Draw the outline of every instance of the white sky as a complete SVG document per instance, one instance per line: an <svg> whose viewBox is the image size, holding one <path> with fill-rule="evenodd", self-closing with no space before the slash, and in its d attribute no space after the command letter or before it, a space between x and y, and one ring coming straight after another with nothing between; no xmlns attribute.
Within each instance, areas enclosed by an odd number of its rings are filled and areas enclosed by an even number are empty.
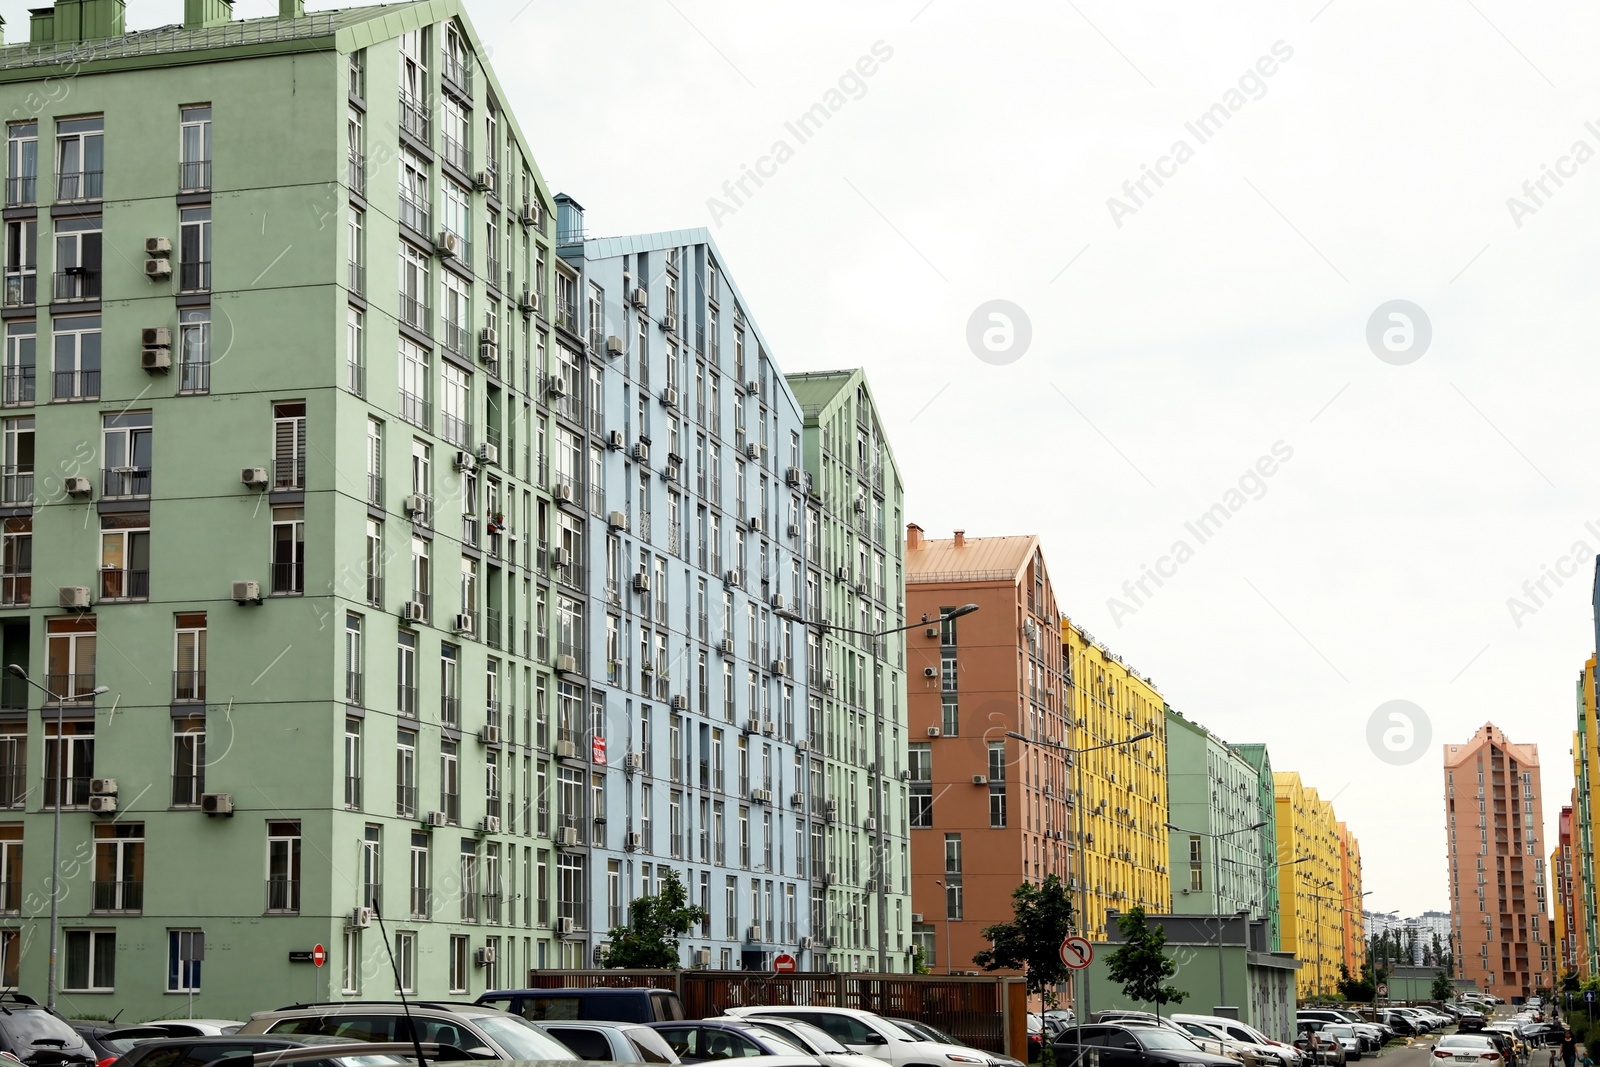
<svg viewBox="0 0 1600 1067"><path fill-rule="evenodd" d="M1568 788L1575 680L1594 642L1589 590L1600 520L1584 397L1594 388L1592 291L1600 159L1584 164L1518 227L1505 202L1582 140L1600 152L1593 42L1600 13L1569 2L1530 8L1503 0L1356 0L1163 4L941 0L776 5L720 0L480 0L467 6L551 186L582 201L595 236L708 225L786 371L864 365L880 400L907 485L908 516L934 536L1040 533L1066 610L1157 682L1172 704L1230 740L1268 742L1276 768L1301 770L1361 837L1371 910L1446 908L1440 747L1491 720L1544 755L1547 853ZM1293 457L1136 612L1115 622L1106 601L1166 550L1279 440ZM745 205L713 224L708 203L881 40L893 54ZM1432 346L1411 365L1381 363L1364 341L1369 315L1391 299L1414 300L1432 320ZM989 299L1012 300L1031 318L1032 346L1009 366L980 361L965 342L969 315ZM1392 767L1368 750L1368 716L1391 699L1414 700L1431 720L1432 740L1416 762ZM1280 41L1293 53L1205 144L1186 129ZM1105 202L1183 138L1194 155L1118 228ZM1506 601L1581 541L1576 574L1517 626ZM130 25L177 21L181 0L133 0ZM13 41L26 35L25 3L4 0ZM277 0L238 0L238 17L275 13Z"/></svg>

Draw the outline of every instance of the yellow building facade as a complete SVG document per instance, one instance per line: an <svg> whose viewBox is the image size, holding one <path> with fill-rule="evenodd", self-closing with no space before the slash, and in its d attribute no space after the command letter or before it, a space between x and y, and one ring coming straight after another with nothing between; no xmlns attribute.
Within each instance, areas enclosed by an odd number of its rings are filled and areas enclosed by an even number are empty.
<svg viewBox="0 0 1600 1067"><path fill-rule="evenodd" d="M1350 907L1360 908L1359 889L1353 902L1346 887L1337 821L1331 803L1320 798L1316 788L1304 785L1298 772L1274 772L1282 951L1291 953L1302 963L1296 980L1300 997L1335 991L1344 950L1343 909Z"/></svg>
<svg viewBox="0 0 1600 1067"><path fill-rule="evenodd" d="M1151 683L1069 619L1061 624L1067 680L1068 745L1074 752L1070 787L1075 795L1069 833L1083 854L1071 856L1073 878L1080 885L1074 901L1085 921L1085 933L1092 941L1105 938L1108 911L1126 912L1137 906L1155 914L1171 910L1171 885L1168 867L1165 701ZM1151 736L1129 744L1117 743L1148 731Z"/></svg>
<svg viewBox="0 0 1600 1067"><path fill-rule="evenodd" d="M1337 825L1340 850L1341 879L1343 887L1340 925L1342 929L1342 961L1353 976L1359 976L1366 959L1366 938L1363 899L1361 856L1358 838L1342 820Z"/></svg>

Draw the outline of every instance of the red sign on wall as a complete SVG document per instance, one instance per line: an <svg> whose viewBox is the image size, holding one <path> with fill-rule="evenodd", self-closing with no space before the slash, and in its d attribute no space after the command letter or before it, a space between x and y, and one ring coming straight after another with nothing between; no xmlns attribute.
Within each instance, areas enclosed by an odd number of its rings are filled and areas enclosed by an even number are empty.
<svg viewBox="0 0 1600 1067"><path fill-rule="evenodd" d="M597 736L592 739L592 762L598 765L605 765L607 761L606 756L606 738Z"/></svg>

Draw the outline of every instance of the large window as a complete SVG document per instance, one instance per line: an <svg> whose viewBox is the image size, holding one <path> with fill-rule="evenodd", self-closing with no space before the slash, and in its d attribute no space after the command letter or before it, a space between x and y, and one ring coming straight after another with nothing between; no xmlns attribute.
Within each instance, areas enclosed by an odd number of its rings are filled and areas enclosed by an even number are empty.
<svg viewBox="0 0 1600 1067"><path fill-rule="evenodd" d="M103 480L102 495L109 498L150 496L151 487L153 432L152 414L148 410L110 414L103 416Z"/></svg>
<svg viewBox="0 0 1600 1067"><path fill-rule="evenodd" d="M115 983L115 930L68 929L63 932L65 947L65 970L62 990L68 992L113 992Z"/></svg>
<svg viewBox="0 0 1600 1067"><path fill-rule="evenodd" d="M444 363L442 367L441 418L440 434L446 441L463 449L472 450L470 414L470 380L464 371L452 364Z"/></svg>
<svg viewBox="0 0 1600 1067"><path fill-rule="evenodd" d="M100 518L102 538L99 597L104 600L143 600L149 597L150 561L150 516L148 512L103 514Z"/></svg>
<svg viewBox="0 0 1600 1067"><path fill-rule="evenodd" d="M931 744L923 742L908 745L910 824L911 828L928 828L933 826L933 811L931 749Z"/></svg>
<svg viewBox="0 0 1600 1067"><path fill-rule="evenodd" d="M961 920L964 916L964 909L962 875L963 860L960 834L945 834L945 875L944 879L946 894L946 920Z"/></svg>
<svg viewBox="0 0 1600 1067"><path fill-rule="evenodd" d="M98 399L100 391L101 346L101 318L97 315L60 317L53 320L53 350L54 398L58 400L87 400Z"/></svg>
<svg viewBox="0 0 1600 1067"><path fill-rule="evenodd" d="M298 594L304 592L304 508L300 506L274 506L272 510L272 590L273 594Z"/></svg>
<svg viewBox="0 0 1600 1067"><path fill-rule="evenodd" d="M345 697L346 702L359 706L363 703L364 687L364 660L363 617L357 614L347 613L345 623Z"/></svg>
<svg viewBox="0 0 1600 1067"><path fill-rule="evenodd" d="M3 371L3 376L0 380L0 405L9 406L33 405L36 395L37 336L35 322L25 321L6 323Z"/></svg>
<svg viewBox="0 0 1600 1067"><path fill-rule="evenodd" d="M175 620L175 654L173 700L177 702L203 702L206 698L206 614L200 613L179 613Z"/></svg>
<svg viewBox="0 0 1600 1067"><path fill-rule="evenodd" d="M304 489L306 485L307 425L305 401L274 403L274 465L273 488L278 489Z"/></svg>
<svg viewBox="0 0 1600 1067"><path fill-rule="evenodd" d="M203 292L211 290L211 208L207 207L183 208L180 213L179 269L180 292Z"/></svg>
<svg viewBox="0 0 1600 1067"><path fill-rule="evenodd" d="M211 359L211 312L209 307L181 309L180 313L179 338L179 368L180 374L179 391L185 393L205 393L209 391L209 379Z"/></svg>
<svg viewBox="0 0 1600 1067"><path fill-rule="evenodd" d="M429 190L428 163L418 154L405 148L400 155L399 221L421 235L429 235L431 224L431 214Z"/></svg>
<svg viewBox="0 0 1600 1067"><path fill-rule="evenodd" d="M98 216L59 219L55 221L55 251L53 299L57 302L98 300L101 296L103 241L103 220Z"/></svg>
<svg viewBox="0 0 1600 1067"><path fill-rule="evenodd" d="M417 814L417 735L415 731L403 729L397 731L396 792L396 817L415 818Z"/></svg>
<svg viewBox="0 0 1600 1067"><path fill-rule="evenodd" d="M430 843L428 833L415 830L411 835L409 857L409 891L411 916L415 919L427 919L431 912L430 885Z"/></svg>
<svg viewBox="0 0 1600 1067"><path fill-rule="evenodd" d="M122 912L137 913L141 911L144 879L144 823L116 821L93 826L95 857L92 909L96 912Z"/></svg>
<svg viewBox="0 0 1600 1067"><path fill-rule="evenodd" d="M6 206L30 205L37 202L38 147L38 125L36 121L7 124L7 137Z"/></svg>
<svg viewBox="0 0 1600 1067"><path fill-rule="evenodd" d="M276 820L267 822L267 911L298 912L300 907L301 853L301 823L297 820Z"/></svg>
<svg viewBox="0 0 1600 1067"><path fill-rule="evenodd" d="M428 379L429 351L402 337L399 343L399 413L402 419L424 429L429 429L431 425Z"/></svg>
<svg viewBox="0 0 1600 1067"><path fill-rule="evenodd" d="M180 173L179 188L181 192L203 191L211 188L211 109L208 104L180 108Z"/></svg>
<svg viewBox="0 0 1600 1067"><path fill-rule="evenodd" d="M205 715L194 715L173 719L172 752L172 795L171 802L174 807L199 807L205 789L206 743Z"/></svg>
<svg viewBox="0 0 1600 1067"><path fill-rule="evenodd" d="M32 505L35 471L35 422L32 416L0 420L0 503L9 506Z"/></svg>
<svg viewBox="0 0 1600 1067"><path fill-rule="evenodd" d="M1004 828L1007 824L1006 770L1007 766L1005 741L988 743L989 814L991 828Z"/></svg>
<svg viewBox="0 0 1600 1067"><path fill-rule="evenodd" d="M37 252L38 222L32 219L9 221L5 223L6 236L4 274L4 303L6 307L33 306L37 299Z"/></svg>
<svg viewBox="0 0 1600 1067"><path fill-rule="evenodd" d="M70 701L89 698L95 685L96 623L93 617L65 617L47 619L47 686L51 693Z"/></svg>
<svg viewBox="0 0 1600 1067"><path fill-rule="evenodd" d="M57 120L57 199L63 201L96 199L102 196L104 116Z"/></svg>
<svg viewBox="0 0 1600 1067"><path fill-rule="evenodd" d="M201 991L201 971L204 955L204 932L198 929L168 930L168 952L167 991L179 993L197 993Z"/></svg>
<svg viewBox="0 0 1600 1067"><path fill-rule="evenodd" d="M364 755L362 720L353 716L346 718L344 736L344 800L346 808L357 809L362 808Z"/></svg>
<svg viewBox="0 0 1600 1067"><path fill-rule="evenodd" d="M417 718L418 683L417 668L417 636L413 632L402 630L398 635L397 655L396 659L397 699L396 705L398 713L409 718Z"/></svg>

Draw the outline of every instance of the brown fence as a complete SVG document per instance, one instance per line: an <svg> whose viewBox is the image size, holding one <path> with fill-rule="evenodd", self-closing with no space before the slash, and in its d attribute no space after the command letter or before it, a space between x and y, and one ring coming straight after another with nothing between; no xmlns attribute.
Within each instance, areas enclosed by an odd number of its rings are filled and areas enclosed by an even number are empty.
<svg viewBox="0 0 1600 1067"><path fill-rule="evenodd" d="M957 1043L993 1052L1008 1052L1008 1016L1016 1012L1016 998L1007 996L1007 985L1021 985L1020 978L856 974L813 972L778 974L770 972L726 971L535 970L528 973L528 988L643 986L676 990L690 1018L712 1018L736 1007L768 1005L841 1006L925 1022L951 1036ZM1026 1049L1010 1052L1026 1061Z"/></svg>

